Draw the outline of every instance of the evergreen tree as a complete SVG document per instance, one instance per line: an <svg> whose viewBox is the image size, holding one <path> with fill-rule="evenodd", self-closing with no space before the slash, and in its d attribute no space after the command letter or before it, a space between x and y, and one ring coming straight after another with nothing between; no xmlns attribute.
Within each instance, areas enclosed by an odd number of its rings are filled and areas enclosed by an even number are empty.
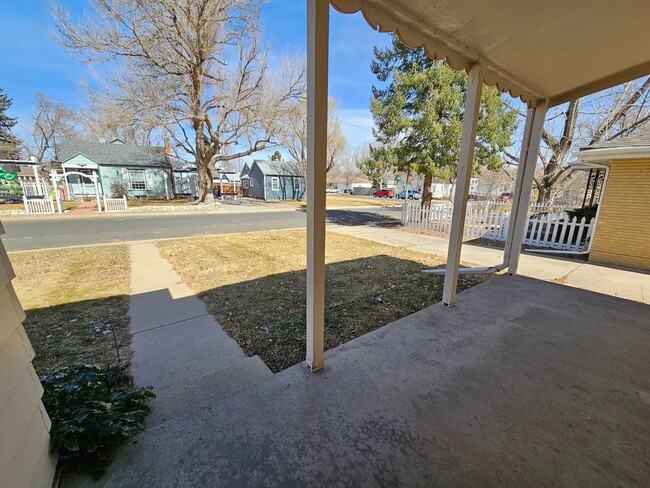
<svg viewBox="0 0 650 488"><path fill-rule="evenodd" d="M428 57L422 48L412 49L405 47L394 34L392 47L385 49L375 48L375 57L370 68L380 82L380 86L373 86L370 108L375 124L373 133L380 146L371 148L371 157L375 160L381 159L392 160L399 171L411 170L424 176L423 201L427 203L431 200L431 184L434 177L444 178L454 182L456 176L460 149L467 84L467 75L462 71L453 70L443 61L436 61ZM475 151L474 172L483 167L493 170L499 169L502 163L501 152L512 144L512 134L516 127L516 112L507 106L496 89L492 87L485 87L482 96Z"/></svg>
<svg viewBox="0 0 650 488"><path fill-rule="evenodd" d="M7 113L13 102L13 101L0 87L0 159L17 159L19 155L19 146L18 141L10 130L15 126L17 122L16 118L10 117Z"/></svg>

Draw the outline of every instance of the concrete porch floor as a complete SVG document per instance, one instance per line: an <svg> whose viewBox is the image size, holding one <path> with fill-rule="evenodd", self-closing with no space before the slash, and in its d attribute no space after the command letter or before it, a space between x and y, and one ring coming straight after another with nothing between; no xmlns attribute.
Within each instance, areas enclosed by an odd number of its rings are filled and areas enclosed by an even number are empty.
<svg viewBox="0 0 650 488"><path fill-rule="evenodd" d="M104 478L88 486L124 487L371 486L646 486L650 476L650 306L530 278L500 276L458 295L458 308L448 309L439 303L326 353L326 370L314 376L300 364L194 414L151 428L120 452ZM76 487L87 483L77 478Z"/></svg>

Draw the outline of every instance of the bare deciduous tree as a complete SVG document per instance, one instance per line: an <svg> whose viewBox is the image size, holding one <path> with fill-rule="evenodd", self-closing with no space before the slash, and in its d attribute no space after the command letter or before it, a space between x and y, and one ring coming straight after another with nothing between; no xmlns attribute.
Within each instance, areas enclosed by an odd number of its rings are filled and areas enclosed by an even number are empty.
<svg viewBox="0 0 650 488"><path fill-rule="evenodd" d="M57 148L62 139L74 136L76 132L77 115L74 111L68 108L61 102L51 100L41 93L37 93L35 112L32 117L32 126L31 140L26 146L27 152L41 163L47 155L54 160Z"/></svg>
<svg viewBox="0 0 650 488"><path fill-rule="evenodd" d="M479 195L489 198L497 198L501 193L509 191L512 187L514 183L509 171L504 167L501 169L496 171L486 170L478 176L479 180Z"/></svg>
<svg viewBox="0 0 650 488"><path fill-rule="evenodd" d="M566 164L571 153L580 147L603 142L629 135L647 126L650 122L650 78L642 78L581 99L576 100L552 109L547 116L546 127L543 132L540 159L542 170L536 174L537 203L551 203L559 192L571 182L575 175ZM517 162L516 156L507 154L513 163Z"/></svg>
<svg viewBox="0 0 650 488"><path fill-rule="evenodd" d="M294 105L291 111L287 112L287 116L281 142L282 146L286 149L289 154L299 165L304 176L306 176L307 164L307 114L306 99L302 96ZM336 113L336 102L331 96L328 101L328 124L327 147L327 172L331 171L337 163L337 160L343 156L346 150L347 142Z"/></svg>
<svg viewBox="0 0 650 488"><path fill-rule="evenodd" d="M139 120L138 116L134 113L130 104L119 104L102 93L91 91L91 103L89 107L81 111L79 119L85 136L93 140L104 139L108 141L115 139L119 139L129 144L148 145L160 144L162 142L154 137L154 127L147 123Z"/></svg>
<svg viewBox="0 0 650 488"><path fill-rule="evenodd" d="M263 150L276 144L285 113L302 93L304 70L301 63L282 62L273 74L269 68L267 52L262 46L259 19L261 0L94 0L95 15L75 22L67 11L59 6L54 9L60 40L67 47L80 54L90 63L110 61L116 66L109 84L112 98L119 107L128 107L144 127L163 127L179 148L194 157L199 177L199 201L204 201L211 186L210 169L219 164Z"/></svg>
<svg viewBox="0 0 650 488"><path fill-rule="evenodd" d="M337 159L334 165L330 170L328 176L343 183L348 191L352 182L356 179L363 176L357 164L358 162L367 159L367 150L364 145L353 148L346 148L345 152Z"/></svg>

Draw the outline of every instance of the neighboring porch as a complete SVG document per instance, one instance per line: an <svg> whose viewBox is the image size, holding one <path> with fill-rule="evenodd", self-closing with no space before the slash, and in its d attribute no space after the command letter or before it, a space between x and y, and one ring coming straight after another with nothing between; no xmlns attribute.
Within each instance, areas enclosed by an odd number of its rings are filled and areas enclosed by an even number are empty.
<svg viewBox="0 0 650 488"><path fill-rule="evenodd" d="M83 159L83 163L73 162L66 162L61 165L62 172L59 176L59 180L56 185L61 185L64 189L66 198L79 198L96 197L98 192L102 196L104 193L101 178L100 169L98 164L82 156L77 156L76 159Z"/></svg>
<svg viewBox="0 0 650 488"><path fill-rule="evenodd" d="M646 373L650 356L650 306L639 303L524 277L500 276L458 295L458 308L449 308L439 303L325 353L327 368L314 376L304 365L294 366L210 408L203 408L149 430L118 454L107 475L94 486L118 487L163 486L482 486L641 486L650 472L650 379ZM82 486L81 480L68 479L66 486Z"/></svg>

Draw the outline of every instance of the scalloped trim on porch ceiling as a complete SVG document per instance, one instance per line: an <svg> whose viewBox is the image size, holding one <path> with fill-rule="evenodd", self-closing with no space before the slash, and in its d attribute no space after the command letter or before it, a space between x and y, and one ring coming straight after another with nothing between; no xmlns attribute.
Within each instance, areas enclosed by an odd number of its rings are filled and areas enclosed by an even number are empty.
<svg viewBox="0 0 650 488"><path fill-rule="evenodd" d="M467 71L477 63L481 64L485 83L522 100L530 106L535 106L539 100L545 99L553 106L650 74L650 0L506 0L496 1L474 0L329 0L333 7L340 12L349 14L361 11L369 26L380 32L396 32L404 44L411 47L422 46L432 59L445 59L452 68Z"/></svg>

